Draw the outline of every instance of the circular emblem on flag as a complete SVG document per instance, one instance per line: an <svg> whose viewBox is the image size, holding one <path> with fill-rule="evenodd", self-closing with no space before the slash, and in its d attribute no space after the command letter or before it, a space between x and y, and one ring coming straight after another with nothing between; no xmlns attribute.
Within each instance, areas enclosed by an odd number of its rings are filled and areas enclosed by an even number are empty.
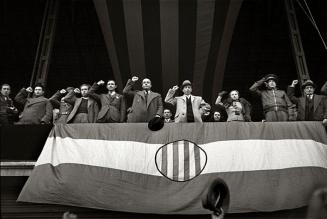
<svg viewBox="0 0 327 219"><path fill-rule="evenodd" d="M195 143L187 140L176 140L178 141L171 142L164 145L157 150L155 160L158 171L164 176L169 179L175 181L182 182L194 179L196 177L203 171L207 162L207 156L204 150Z"/></svg>

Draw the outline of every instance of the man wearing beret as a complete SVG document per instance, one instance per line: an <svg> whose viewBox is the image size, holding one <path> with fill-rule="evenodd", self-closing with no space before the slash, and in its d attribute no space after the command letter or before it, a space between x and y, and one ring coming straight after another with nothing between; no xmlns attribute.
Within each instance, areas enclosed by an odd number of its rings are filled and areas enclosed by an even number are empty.
<svg viewBox="0 0 327 219"><path fill-rule="evenodd" d="M209 105L199 96L194 96L190 93L192 93L192 88L191 83L189 80L185 80L182 84L182 90L184 94L183 96L174 97L176 90L178 90L178 86L174 86L173 88L169 89L165 99L165 102L174 105L176 105L176 110L175 117L174 121L177 123L186 122L202 122L202 118L203 111L201 108L207 105Z"/></svg>
<svg viewBox="0 0 327 219"><path fill-rule="evenodd" d="M277 121L288 121L289 116L288 111L293 105L285 91L277 89L277 83L278 77L273 74L269 74L257 82L256 82L251 86L249 90L254 93L260 96L261 98L266 121L270 122ZM265 89L261 90L258 88L265 84Z"/></svg>
<svg viewBox="0 0 327 219"><path fill-rule="evenodd" d="M142 90L138 91L132 90L132 89L137 80L138 82L138 77L134 76L130 79L129 79L124 89L123 90L123 94L133 96L133 100L132 107L127 111L129 112L127 116L127 122L132 123L144 122L148 122L155 117L161 117L163 112L163 105L161 95L158 93L151 91L152 85L151 81L147 78L143 79L142 84Z"/></svg>
<svg viewBox="0 0 327 219"><path fill-rule="evenodd" d="M292 84L288 87L288 94L292 101L297 105L298 109L298 114L297 119L301 121L322 121L324 125L327 125L327 99L326 97L322 95L318 95L314 94L315 88L315 84L310 80L305 81L302 85L303 92L304 96L298 98L294 96L295 91L295 87L298 83L298 80L293 80Z"/></svg>

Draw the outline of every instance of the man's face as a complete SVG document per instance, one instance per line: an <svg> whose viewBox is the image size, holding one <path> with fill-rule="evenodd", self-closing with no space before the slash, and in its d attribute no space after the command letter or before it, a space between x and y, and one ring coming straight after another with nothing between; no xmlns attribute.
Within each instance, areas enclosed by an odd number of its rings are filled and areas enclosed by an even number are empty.
<svg viewBox="0 0 327 219"><path fill-rule="evenodd" d="M34 89L34 94L36 97L43 96L44 92L42 87L40 87L36 86Z"/></svg>
<svg viewBox="0 0 327 219"><path fill-rule="evenodd" d="M192 87L189 85L187 85L183 87L183 90L182 90L185 95L190 95L192 91Z"/></svg>
<svg viewBox="0 0 327 219"><path fill-rule="evenodd" d="M1 94L4 96L9 96L11 89L9 85L3 85L1 89Z"/></svg>
<svg viewBox="0 0 327 219"><path fill-rule="evenodd" d="M315 89L314 88L312 85L309 85L305 86L304 90L304 94L307 95L312 95L313 94Z"/></svg>
<svg viewBox="0 0 327 219"><path fill-rule="evenodd" d="M163 115L165 119L167 119L171 118L171 114L170 110L166 109L165 111L164 109L164 114Z"/></svg>
<svg viewBox="0 0 327 219"><path fill-rule="evenodd" d="M239 95L237 91L231 91L230 96L232 100L238 100L239 99Z"/></svg>
<svg viewBox="0 0 327 219"><path fill-rule="evenodd" d="M115 81L111 80L107 82L107 87L108 91L114 91L117 87Z"/></svg>
<svg viewBox="0 0 327 219"><path fill-rule="evenodd" d="M214 117L213 115L214 121L220 121L221 116L220 113L221 112L214 112Z"/></svg>
<svg viewBox="0 0 327 219"><path fill-rule="evenodd" d="M82 87L81 85L81 89L80 87L82 97L85 97L89 89L89 87L85 85L83 85Z"/></svg>
<svg viewBox="0 0 327 219"><path fill-rule="evenodd" d="M267 84L268 88L275 88L276 86L276 82L274 80L270 79L271 80L268 80Z"/></svg>
<svg viewBox="0 0 327 219"><path fill-rule="evenodd" d="M145 78L142 82L142 86L143 90L150 90L152 86L151 83L150 79Z"/></svg>

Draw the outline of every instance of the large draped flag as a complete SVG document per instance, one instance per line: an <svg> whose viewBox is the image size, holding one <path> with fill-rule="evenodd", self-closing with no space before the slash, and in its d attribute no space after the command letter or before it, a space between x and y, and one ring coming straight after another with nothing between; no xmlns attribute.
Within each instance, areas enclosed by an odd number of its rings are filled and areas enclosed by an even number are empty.
<svg viewBox="0 0 327 219"><path fill-rule="evenodd" d="M272 211L297 208L307 205L310 196L315 189L327 185L327 137L324 127L318 122L232 123L206 123L166 124L162 130L154 132L147 129L147 124L75 124L54 126L36 163L34 170L20 193L17 201L70 205L101 209L142 213L171 214L208 214L201 206L201 198L212 181L218 177L226 182L230 190L230 203L228 213Z"/></svg>

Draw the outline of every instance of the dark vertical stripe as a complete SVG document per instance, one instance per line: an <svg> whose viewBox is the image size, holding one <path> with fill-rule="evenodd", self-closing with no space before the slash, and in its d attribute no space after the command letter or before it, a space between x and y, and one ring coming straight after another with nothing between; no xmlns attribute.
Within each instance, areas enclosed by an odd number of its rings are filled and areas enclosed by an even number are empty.
<svg viewBox="0 0 327 219"><path fill-rule="evenodd" d="M121 74L123 82L123 84L127 82L128 78L130 78L130 68L128 51L127 44L126 34L125 23L124 12L122 0L107 0L108 9L110 22L111 24L113 35L114 42L119 64Z"/></svg>
<svg viewBox="0 0 327 219"><path fill-rule="evenodd" d="M135 75L142 79L145 77L145 71L144 48L143 30L142 19L142 15L141 0L123 0L124 11L126 28L128 48L129 57L131 74Z"/></svg>
<svg viewBox="0 0 327 219"><path fill-rule="evenodd" d="M201 169L200 156L200 151L199 147L195 146L197 145L192 145L194 146L194 150L195 166L195 174L196 176L199 172L200 174Z"/></svg>
<svg viewBox="0 0 327 219"><path fill-rule="evenodd" d="M167 175L167 146L166 146L162 148L162 162L161 171L166 177Z"/></svg>
<svg viewBox="0 0 327 219"><path fill-rule="evenodd" d="M160 18L160 7L159 0L142 0L142 15L143 27L144 47L145 59L146 71L146 75L152 82L152 89L157 92L162 93L162 87L161 74L162 70L161 57L161 41Z"/></svg>
<svg viewBox="0 0 327 219"><path fill-rule="evenodd" d="M122 91L123 87L123 83L120 71L120 69L116 52L115 45L113 40L113 36L111 24L110 24L108 11L107 6L107 2L104 0L102 1L94 0L94 3L99 20L106 45L110 60L113 70L114 78L117 84L120 91Z"/></svg>
<svg viewBox="0 0 327 219"><path fill-rule="evenodd" d="M161 35L162 67L162 78L163 90L162 94L165 95L169 88L175 85L179 84L178 76L179 72L178 63L178 32L179 34L178 27L178 1L166 0L160 0Z"/></svg>
<svg viewBox="0 0 327 219"><path fill-rule="evenodd" d="M196 45L195 52L194 71L192 80L193 82L192 86L194 95L202 95L203 86L207 84L204 80L204 74L208 59L209 52L211 41L211 34L213 26L213 21L215 5L215 0L205 0L207 1L198 0L197 12L196 29Z"/></svg>
<svg viewBox="0 0 327 219"><path fill-rule="evenodd" d="M211 44L209 54L209 56L205 72L204 81L207 85L203 87L203 98L206 100L212 100L212 90L212 86L216 86L212 84L212 83L214 79L214 76L216 65L218 54L220 47L221 38L223 33L225 22L226 16L228 9L230 0L217 0L215 4L215 9L213 25L211 40Z"/></svg>
<svg viewBox="0 0 327 219"><path fill-rule="evenodd" d="M222 88L223 81L225 68L227 59L229 53L229 49L233 34L235 25L241 5L243 0L235 0L230 2L227 15L226 16L223 34L222 35L218 54L216 64L214 75L212 92L212 96L217 95L217 94Z"/></svg>
<svg viewBox="0 0 327 219"><path fill-rule="evenodd" d="M185 141L184 142L184 180L188 180L190 177L190 167L189 169L190 164L189 149L189 142Z"/></svg>
<svg viewBox="0 0 327 219"><path fill-rule="evenodd" d="M189 79L187 80L193 80L193 75L195 55L195 51L196 29L197 7L197 0L179 0L179 61L180 85L183 80Z"/></svg>
<svg viewBox="0 0 327 219"><path fill-rule="evenodd" d="M173 146L173 178L174 180L178 180L179 172L179 157L178 142L174 142L172 146Z"/></svg>

